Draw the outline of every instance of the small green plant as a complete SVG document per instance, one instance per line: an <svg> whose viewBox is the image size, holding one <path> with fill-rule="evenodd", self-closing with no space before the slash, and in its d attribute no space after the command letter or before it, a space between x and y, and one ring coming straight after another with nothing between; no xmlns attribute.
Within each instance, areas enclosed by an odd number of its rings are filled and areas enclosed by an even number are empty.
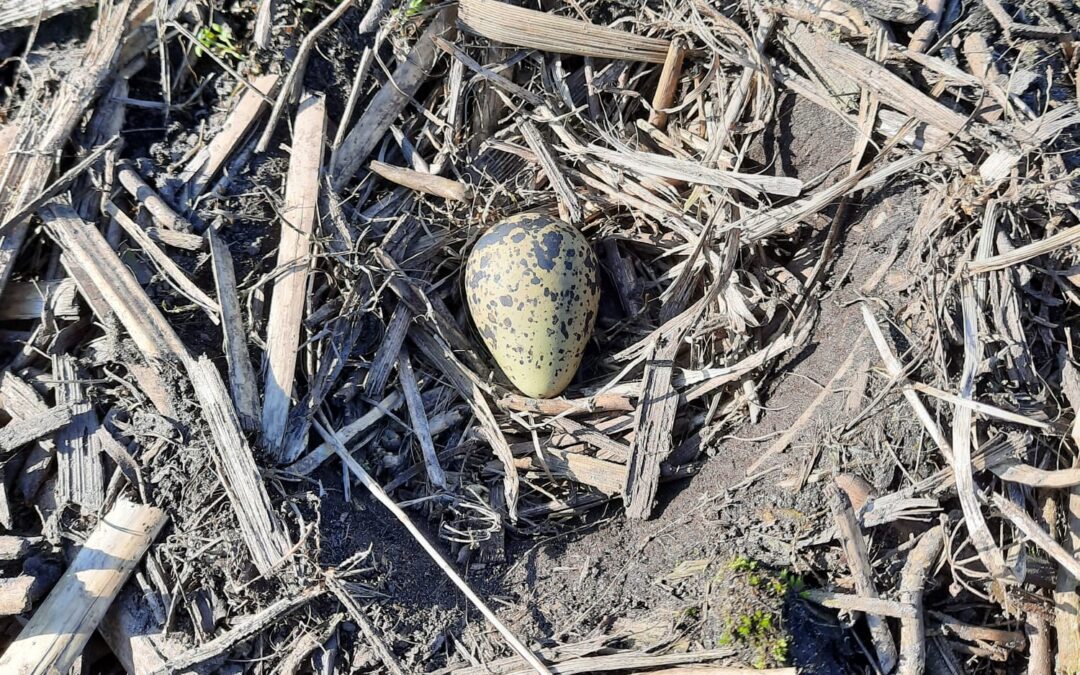
<svg viewBox="0 0 1080 675"><path fill-rule="evenodd" d="M792 571L784 570L775 573L746 556L735 556L717 576L717 581L730 585L735 594L749 595L748 602L763 608L727 617L722 631L717 641L718 645L737 648L755 668L763 669L775 665L784 665L789 657L790 642L779 614L770 611L790 593L802 593L804 584L802 578Z"/></svg>
<svg viewBox="0 0 1080 675"><path fill-rule="evenodd" d="M753 654L753 666L760 669L767 667L770 661L781 664L786 662L788 655L788 639L783 633L774 614L759 609L752 613L744 614L728 620L727 627L718 640L718 646L746 645Z"/></svg>
<svg viewBox="0 0 1080 675"><path fill-rule="evenodd" d="M775 660L780 663L786 662L788 658L788 652L789 646L787 637L780 637L773 640L772 651L772 655Z"/></svg>
<svg viewBox="0 0 1080 675"><path fill-rule="evenodd" d="M425 0L410 0L405 10L405 14L406 18L411 18L422 12L425 8Z"/></svg>
<svg viewBox="0 0 1080 675"><path fill-rule="evenodd" d="M683 609L681 613L681 618L686 621L697 621L701 615L701 608L695 605L691 605Z"/></svg>
<svg viewBox="0 0 1080 675"><path fill-rule="evenodd" d="M779 574L777 578L772 579L770 583L770 590L777 596L785 595L788 591L792 591L800 595L804 589L805 584L801 576L787 570L782 570Z"/></svg>
<svg viewBox="0 0 1080 675"><path fill-rule="evenodd" d="M243 58L234 41L231 27L225 23L211 23L199 29L197 34L198 44L195 50L196 56L201 56L204 51L212 53L224 58L229 57L239 61Z"/></svg>

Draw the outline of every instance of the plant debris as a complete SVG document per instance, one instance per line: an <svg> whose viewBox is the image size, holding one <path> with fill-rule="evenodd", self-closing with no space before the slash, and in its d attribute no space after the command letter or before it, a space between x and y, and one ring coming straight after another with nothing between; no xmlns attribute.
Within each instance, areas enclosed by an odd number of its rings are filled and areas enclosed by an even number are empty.
<svg viewBox="0 0 1080 675"><path fill-rule="evenodd" d="M1079 10L1060 0L888 0L428 1L250 2L119 0L0 3L0 568L0 669L67 672L705 673L709 672L1080 672L1080 426L1080 375L1073 326L1080 301ZM489 227L526 212L581 231L601 263L597 321L570 387L554 398L524 397L498 368L469 313L464 266L475 243Z"/></svg>

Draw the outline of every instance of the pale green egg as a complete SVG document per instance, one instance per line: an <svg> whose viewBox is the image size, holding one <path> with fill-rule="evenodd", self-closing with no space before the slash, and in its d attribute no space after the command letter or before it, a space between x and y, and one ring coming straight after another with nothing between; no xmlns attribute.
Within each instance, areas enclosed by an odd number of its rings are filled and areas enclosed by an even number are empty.
<svg viewBox="0 0 1080 675"><path fill-rule="evenodd" d="M561 220L537 213L526 213L513 216L491 227L477 242L468 258L465 275L466 298L474 323L485 344L506 376L526 396L544 398L556 396L571 382L579 366L594 325L599 303L599 277L597 260L587 240L577 228Z"/></svg>

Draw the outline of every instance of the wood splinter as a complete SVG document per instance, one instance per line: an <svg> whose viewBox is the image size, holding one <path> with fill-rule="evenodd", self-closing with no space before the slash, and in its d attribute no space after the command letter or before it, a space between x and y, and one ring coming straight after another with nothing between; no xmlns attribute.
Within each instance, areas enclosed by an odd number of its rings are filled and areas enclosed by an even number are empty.
<svg viewBox="0 0 1080 675"><path fill-rule="evenodd" d="M279 459L293 393L296 365L306 298L312 238L316 216L326 123L325 99L318 95L308 95L300 105L296 117L294 138L304 140L294 145L287 175L282 227L276 266L277 274L272 293L266 343L266 378L262 417L262 434L266 446Z"/></svg>
<svg viewBox="0 0 1080 675"><path fill-rule="evenodd" d="M651 104L652 109L648 119L650 124L661 130L666 127L668 115L667 108L671 107L676 93L681 75L685 52L678 38L671 40Z"/></svg>

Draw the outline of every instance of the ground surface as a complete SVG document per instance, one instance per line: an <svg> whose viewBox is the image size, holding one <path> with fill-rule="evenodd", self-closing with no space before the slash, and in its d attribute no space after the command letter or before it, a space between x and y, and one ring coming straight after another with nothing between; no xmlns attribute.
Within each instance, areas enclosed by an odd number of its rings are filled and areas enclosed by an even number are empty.
<svg viewBox="0 0 1080 675"><path fill-rule="evenodd" d="M392 493L517 635L545 647L599 641L658 654L732 647L737 662L757 667L797 665L806 673L870 672L866 623L810 603L798 594L805 587L853 590L825 494L838 474L860 479L872 495L905 489L943 465L893 386L882 374L881 358L866 334L861 306L888 320L904 321L912 278L908 247L936 167L922 166L871 192L851 196L820 284L800 300L820 306L808 339L761 372L754 371L757 401L730 414L737 424L712 426L693 476L661 485L658 506L649 520L628 520L618 499L588 510L506 526L505 540L486 541L474 549L446 543L454 499L415 479ZM336 457L304 480L257 456L275 507L290 525L313 524L302 541L306 579L252 579L250 562L234 535L238 527L206 448L186 437L146 461L155 497L177 509L157 555L192 593L191 606L169 618L174 637L190 646L226 629L283 593L359 557L364 571L352 589L400 662L412 673L506 656L505 644L394 518L345 476ZM280 202L294 137L286 113L266 153L257 155L220 195L203 200L192 217L226 222L221 231L234 259L255 364L262 356L266 300L280 233ZM240 88L226 76L211 83L190 108L180 105L167 116L152 104L162 95L156 67L146 67L132 81L123 155L139 160L139 170L165 197L176 193L178 168L221 127ZM746 171L801 179L809 195L845 177L858 138L848 122L779 86L776 114L746 150ZM818 262L839 204L833 203L792 232L775 233L745 248L738 271L771 275L767 288L800 289ZM326 92L332 134L367 39L355 36L361 12L353 7L323 38L303 80L304 88ZM426 363L420 372L429 415L456 404L468 419L436 439L439 450L461 444L481 451L449 466L498 507L487 446L475 441L467 406ZM326 408L343 424L371 408L358 394L398 298L379 295ZM222 333L163 284L135 246L119 250L190 351L221 357ZM448 228L434 244L418 236L436 255L408 258L408 272L447 298L463 332L473 331L454 290L442 294L475 228ZM383 424L368 442L351 444L357 458L384 484L421 459L406 421ZM239 640L230 656L236 669L283 648L273 638L293 637L343 611L328 595L255 638ZM866 527L880 588L891 595L912 542L932 521ZM929 593L932 609L946 609L975 623L1021 630L1022 620L959 590L942 602L951 568L941 567ZM64 45L85 28L55 20L45 23L31 61L56 82L73 67ZM939 339L940 373L921 373L926 381L952 387L959 368L960 341L919 336L920 324L904 324L888 338L902 354L906 335L925 346ZM296 46L293 33L313 23L300 6L285 5L268 52L254 55L249 65L265 67ZM613 280L605 274L601 321L608 347L634 341L652 325L623 325ZM337 635L351 667L379 673L383 660L346 619ZM975 240L978 208L963 204L971 212L941 231L944 268ZM89 371L135 351L111 327L106 349L97 344L79 353ZM169 255L201 288L215 288L206 254L170 250ZM35 279L55 250L45 236L33 239L17 279ZM641 259L658 250L643 229L627 248L656 290L667 263L651 268ZM130 420L139 443L173 431L162 417L144 411ZM119 384L101 379L90 390L101 410L127 404ZM440 70L415 98L439 101L447 73ZM393 218L366 224L361 239L382 243ZM605 374L599 338L595 338L583 372ZM427 128L414 101L401 126L416 135ZM199 429L200 413L190 403L175 419L179 428ZM64 536L76 539L92 524L69 513ZM40 527L32 506L20 505L15 520L27 529ZM763 309L801 295L793 291L754 307L771 322L779 315ZM332 277L345 267L322 266L336 302L344 295ZM1023 667L1016 652L989 652L1013 670ZM382 183L355 202L357 211L390 189ZM956 524L963 520L950 496L940 506ZM946 322L958 318L953 306L927 314ZM1023 302L1051 297L1052 283L1046 283ZM416 211L433 220L443 213L426 201ZM310 383L314 347L299 369ZM992 31L995 23L980 13L971 24ZM117 663L106 656L98 664L102 672L116 673ZM543 186L522 199L550 199ZM70 14L71 24L88 21L89 11ZM378 87L376 77L361 94L365 102ZM408 45L414 36L395 35L395 46ZM1043 308L1042 326L1059 320ZM399 160L389 141L379 151ZM192 551L216 564L192 563ZM570 482L552 482L546 485L557 492ZM42 368L25 376L49 376L48 366ZM217 70L204 62L200 77Z"/></svg>
<svg viewBox="0 0 1080 675"><path fill-rule="evenodd" d="M920 205L918 192L901 184L864 203L855 202L826 283L821 315L805 348L780 362L762 388L762 419L726 431L712 443L700 474L662 487L656 517L644 522L627 520L617 505L602 508L585 519L570 518L537 537L510 537L503 564L473 564L469 577L515 629L540 641L574 641L624 632L643 648L674 641L708 649L721 644L732 623L759 610L777 617L776 638L789 640L790 659L810 672L837 673L862 656L833 616L787 594L761 593L747 583L748 573L733 568L741 558L761 564L761 575L803 574L811 584L816 551L797 542L814 534L825 507L819 486L835 471L845 470L887 487L897 466L874 450L873 431L882 431L891 412L878 410L880 419L844 441L844 458L822 440L863 408L848 402L859 372L879 365L855 302L872 289L875 296L890 297L886 280L873 289L862 288L889 261L915 219ZM330 491L323 501L325 546L348 553L370 542L388 571L379 589L389 597L379 613L385 627L400 636L403 648L421 661L450 648L439 636L458 635L471 647L497 642L484 622L384 510L363 498L349 508L340 502L340 473L336 468L321 473ZM772 148L756 150L758 162L770 163L777 175L834 180L847 165L835 166L849 151L855 134L830 113L803 101L782 105ZM787 451L763 463L749 478L747 471L773 442L796 422L853 351L856 355L846 375L796 435ZM748 662L756 662L768 640L740 643ZM804 490L795 487L803 473L811 476ZM694 573L679 574L688 562Z"/></svg>

